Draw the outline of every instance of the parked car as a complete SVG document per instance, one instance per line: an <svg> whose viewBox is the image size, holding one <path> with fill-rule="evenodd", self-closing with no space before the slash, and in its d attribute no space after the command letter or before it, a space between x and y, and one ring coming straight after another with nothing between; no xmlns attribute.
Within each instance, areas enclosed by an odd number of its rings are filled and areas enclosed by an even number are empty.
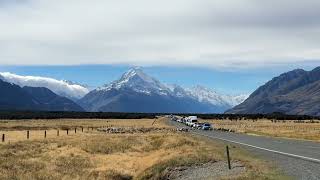
<svg viewBox="0 0 320 180"><path fill-rule="evenodd" d="M211 125L212 124L207 123L203 123L202 128L200 129L205 130L212 130L213 129Z"/></svg>
<svg viewBox="0 0 320 180"><path fill-rule="evenodd" d="M176 121L176 117L171 117L171 121Z"/></svg>
<svg viewBox="0 0 320 180"><path fill-rule="evenodd" d="M201 129L203 125L203 123L195 123L194 128L199 129Z"/></svg>
<svg viewBox="0 0 320 180"><path fill-rule="evenodd" d="M189 126L192 127L196 126L195 125L195 123L193 122L189 122Z"/></svg>

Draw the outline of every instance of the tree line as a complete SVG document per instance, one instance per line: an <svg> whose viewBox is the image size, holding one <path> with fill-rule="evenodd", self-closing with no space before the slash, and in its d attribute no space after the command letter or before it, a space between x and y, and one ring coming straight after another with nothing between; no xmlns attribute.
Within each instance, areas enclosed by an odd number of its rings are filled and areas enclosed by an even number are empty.
<svg viewBox="0 0 320 180"><path fill-rule="evenodd" d="M60 119L64 118L71 119L140 119L144 118L153 119L159 116L170 115L170 113L133 113L111 112L77 112L55 111L0 111L0 119L6 119L10 120L17 119ZM193 114L179 113L173 115L185 116L189 116L193 115L203 119L215 119L226 120L224 119L233 120L247 120L245 119L252 120L264 119L277 120L306 120L315 119L320 120L320 117L315 117L304 115L289 115L282 113L260 114Z"/></svg>
<svg viewBox="0 0 320 180"><path fill-rule="evenodd" d="M152 119L156 117L156 115L155 114L147 113L130 113L108 112L77 112L55 111L0 111L0 119L16 120L25 119L64 119L62 118L71 119L137 119L148 118Z"/></svg>

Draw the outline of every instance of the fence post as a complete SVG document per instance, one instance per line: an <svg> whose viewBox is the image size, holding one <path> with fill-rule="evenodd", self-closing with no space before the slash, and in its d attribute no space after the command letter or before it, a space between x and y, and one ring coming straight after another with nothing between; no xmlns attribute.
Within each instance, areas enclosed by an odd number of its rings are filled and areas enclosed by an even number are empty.
<svg viewBox="0 0 320 180"><path fill-rule="evenodd" d="M75 134L77 132L77 128L75 128Z"/></svg>
<svg viewBox="0 0 320 180"><path fill-rule="evenodd" d="M153 121L152 126L153 126L157 119L157 118Z"/></svg>
<svg viewBox="0 0 320 180"><path fill-rule="evenodd" d="M67 136L68 134L68 130L70 129L67 129Z"/></svg>
<svg viewBox="0 0 320 180"><path fill-rule="evenodd" d="M46 130L45 129L44 136L45 139L47 135Z"/></svg>
<svg viewBox="0 0 320 180"><path fill-rule="evenodd" d="M82 133L83 131L83 126L82 128Z"/></svg>
<svg viewBox="0 0 320 180"><path fill-rule="evenodd" d="M229 148L227 145L226 148L227 155L228 167L229 171L231 169L230 156L229 152Z"/></svg>
<svg viewBox="0 0 320 180"><path fill-rule="evenodd" d="M59 130L57 130L57 136L59 136Z"/></svg>
<svg viewBox="0 0 320 180"><path fill-rule="evenodd" d="M2 134L2 142L5 142L5 134Z"/></svg>
<svg viewBox="0 0 320 180"><path fill-rule="evenodd" d="M27 132L27 139L29 139L29 129Z"/></svg>

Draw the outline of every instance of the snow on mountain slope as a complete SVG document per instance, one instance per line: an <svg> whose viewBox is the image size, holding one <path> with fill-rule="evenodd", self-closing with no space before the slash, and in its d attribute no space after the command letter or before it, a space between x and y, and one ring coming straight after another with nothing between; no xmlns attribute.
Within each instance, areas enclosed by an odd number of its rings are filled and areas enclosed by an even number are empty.
<svg viewBox="0 0 320 180"><path fill-rule="evenodd" d="M185 90L190 94L188 95L192 96L197 99L201 102L208 102L214 105L217 105L227 107L233 107L243 102L248 96L249 95L239 95L235 96L217 93L217 92L205 87L198 85L196 86Z"/></svg>
<svg viewBox="0 0 320 180"><path fill-rule="evenodd" d="M139 68L133 68L129 70L129 71L122 75L120 79L113 82L97 89L99 91L107 91L112 89L116 89L118 90L124 88L129 88L137 92L148 94L154 93L162 95L167 95L170 93L170 89L166 86L164 85L156 79L151 77L146 74Z"/></svg>
<svg viewBox="0 0 320 180"><path fill-rule="evenodd" d="M200 86L199 85L191 88L184 88L180 86L175 84L171 85L163 84L156 79L151 77L143 72L140 68L133 68L128 71L122 75L120 79L113 82L97 89L97 91L108 91L112 89L118 90L124 88L128 88L133 90L136 92L142 93L150 95L150 94L169 95L174 96L180 98L191 98L196 100L200 102L209 103L213 105L222 107L229 108L233 107L243 102L249 95L240 95L236 96L221 94L214 91L208 88Z"/></svg>
<svg viewBox="0 0 320 180"><path fill-rule="evenodd" d="M73 99L80 99L90 91L87 88L77 84L71 84L66 81L62 80L58 80L51 78L46 77L30 76L24 76L18 75L8 72L2 72L0 75L3 79L4 81L18 85L21 87L27 86L34 87L45 87L49 89L58 95Z"/></svg>
<svg viewBox="0 0 320 180"><path fill-rule="evenodd" d="M249 94L243 94L234 96L233 97L230 102L232 103L230 103L233 107L240 104L246 100L249 96Z"/></svg>
<svg viewBox="0 0 320 180"><path fill-rule="evenodd" d="M198 99L198 101L202 102L206 102L205 101L212 103L211 104L223 106L229 106L228 102L226 101L226 97L224 97L225 95L218 94L218 93L214 91L204 87L198 85L189 89L187 89L187 92L192 96Z"/></svg>
<svg viewBox="0 0 320 180"><path fill-rule="evenodd" d="M180 86L175 84L171 84L169 85L170 84L166 85L170 90L173 94L175 96L180 98L185 97L190 97L190 96L186 90Z"/></svg>

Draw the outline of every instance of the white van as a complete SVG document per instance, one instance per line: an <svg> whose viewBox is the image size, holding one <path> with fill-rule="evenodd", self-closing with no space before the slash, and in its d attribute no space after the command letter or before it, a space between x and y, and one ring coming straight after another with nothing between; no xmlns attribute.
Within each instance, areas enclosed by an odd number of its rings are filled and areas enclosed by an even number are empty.
<svg viewBox="0 0 320 180"><path fill-rule="evenodd" d="M191 126L191 127L196 123L198 122L197 117L198 116L190 116L186 118L186 125Z"/></svg>

